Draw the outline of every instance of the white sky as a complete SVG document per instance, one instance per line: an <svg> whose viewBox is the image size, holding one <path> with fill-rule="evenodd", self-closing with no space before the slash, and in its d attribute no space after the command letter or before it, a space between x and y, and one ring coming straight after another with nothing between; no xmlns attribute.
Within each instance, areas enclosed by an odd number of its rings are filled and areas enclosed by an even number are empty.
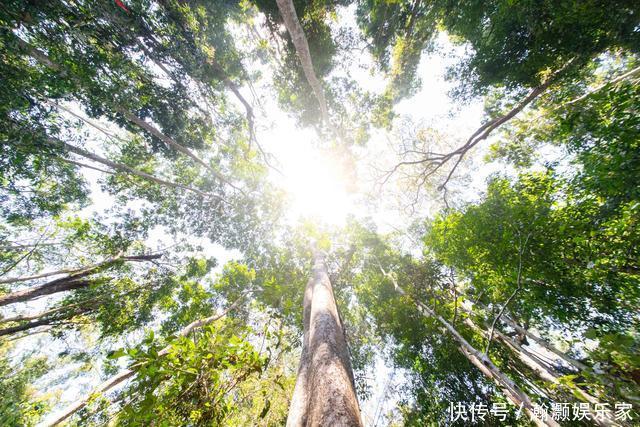
<svg viewBox="0 0 640 427"><path fill-rule="evenodd" d="M349 213L361 218L369 216L373 218L381 231L386 232L407 225L407 215L399 215L398 206L383 202L383 196L371 203L371 193L383 195L397 190L397 183L390 181L383 194L378 192L379 172L371 162L384 164L387 170L399 160L393 148L397 145L396 133L373 128L371 138L365 149L355 149L358 160L358 191L354 193L348 190L349 185L340 168L333 162L330 154L313 130L296 128L294 121L278 108L274 100L266 100L266 107L272 127L258 134L262 146L275 156L277 165L284 175L271 171L270 178L287 191L291 199L291 206L287 214L294 224L299 218L315 218L331 225L342 225ZM438 40L439 51L431 55L424 56L418 68L418 73L423 83L421 90L414 96L399 103L395 109L399 116L396 123L409 118L416 123L433 126L447 133L456 144L460 143L481 125L483 106L478 100L458 111L448 95L453 83L444 81L444 75L447 67L455 62L455 55L462 53L460 48L454 48L443 34ZM382 75L355 66L351 74L371 89L382 91L386 83ZM482 172L473 174L473 184L464 191L466 199L473 198L483 186L486 177L493 169L483 168ZM411 212L409 219L424 217L430 213L430 200L426 198L416 212ZM455 179L451 186L455 188Z"/></svg>

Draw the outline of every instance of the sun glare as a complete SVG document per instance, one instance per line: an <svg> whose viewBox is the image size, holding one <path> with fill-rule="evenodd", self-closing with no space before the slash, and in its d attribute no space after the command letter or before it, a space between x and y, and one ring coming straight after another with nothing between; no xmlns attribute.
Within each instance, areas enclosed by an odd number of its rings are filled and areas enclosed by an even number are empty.
<svg viewBox="0 0 640 427"><path fill-rule="evenodd" d="M348 214L353 211L353 195L349 191L349 179L343 165L334 158L328 151L317 148L308 143L299 143L289 149L281 159L283 169L282 186L288 194L291 201L290 210L288 214L291 220L295 221L301 218L314 220L333 225L340 225L344 223Z"/></svg>

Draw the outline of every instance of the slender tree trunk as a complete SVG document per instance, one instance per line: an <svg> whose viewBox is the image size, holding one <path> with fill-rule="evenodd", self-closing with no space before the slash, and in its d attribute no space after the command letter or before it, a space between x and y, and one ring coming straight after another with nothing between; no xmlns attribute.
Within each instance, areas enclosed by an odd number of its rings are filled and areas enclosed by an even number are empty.
<svg viewBox="0 0 640 427"><path fill-rule="evenodd" d="M101 269L122 261L138 262L149 261L160 258L162 254L153 254L149 255L127 256L116 257L93 265L85 268L73 274L45 283L41 285L13 292L0 296L0 306L27 301L38 297L76 289L87 286L93 282L91 280L83 279L87 276L95 273Z"/></svg>
<svg viewBox="0 0 640 427"><path fill-rule="evenodd" d="M514 319L510 317L508 313L505 313L501 318L505 323L519 333L525 336L535 342L543 348L559 357L559 358L579 371L591 371L591 369L586 365L572 358L552 345L544 339L536 335L519 325ZM478 305L486 309L487 308L475 300L472 305Z"/></svg>
<svg viewBox="0 0 640 427"><path fill-rule="evenodd" d="M308 43L303 29L300 23L292 0L276 0L277 5L284 22L286 29L290 36L301 64L304 74L316 97L319 103L322 120L329 126L327 105L321 85L314 69Z"/></svg>
<svg viewBox="0 0 640 427"><path fill-rule="evenodd" d="M241 93L238 85L230 79L223 67L218 62L214 57L210 57L207 62L209 63L215 72L219 74L226 87L230 90L242 105L244 106L250 134L250 141L255 140L255 120L253 108ZM191 36L187 35L188 30L182 20L173 18L172 20L180 29L186 39L194 41ZM165 1L160 1L163 7L168 11L170 15L181 12L176 11L172 5ZM206 85L208 84L203 81L202 76L195 77L190 75L191 78ZM180 58L175 58L185 69L189 68L185 64L180 62ZM144 27L146 33L151 37L153 35ZM200 50L202 49L197 46L194 46ZM154 43L158 43L154 39Z"/></svg>
<svg viewBox="0 0 640 427"><path fill-rule="evenodd" d="M534 404L527 394L523 391L507 376L499 370L487 356L475 348L446 320L420 301L415 300L415 304L421 313L438 321L443 327L456 341L462 354L488 378L492 379L510 401L517 407L522 407L532 421L539 427L560 427L558 423L550 418L543 420L537 417L534 413ZM397 281L393 275L386 272L380 267L383 273L392 280L395 288L401 295L407 296L404 290L398 285Z"/></svg>
<svg viewBox="0 0 640 427"><path fill-rule="evenodd" d="M434 312L427 306L417 301L416 303L420 311L428 316L435 318L453 337L460 345L459 349L469 360L473 365L480 369L483 374L494 381L512 403L519 408L521 405L529 417L537 426L541 426L559 427L558 423L550 418L543 420L537 417L534 413L534 406L533 402L525 392L520 389L517 385L494 365L489 358L466 341L449 322Z"/></svg>
<svg viewBox="0 0 640 427"><path fill-rule="evenodd" d="M164 143L190 158L196 163L198 163L224 183L239 191L243 191L230 182L214 169L206 162L195 155L192 151L178 143L172 138L163 133L151 124L140 118L134 114L121 107L114 107L124 118L138 126L164 142Z"/></svg>
<svg viewBox="0 0 640 427"><path fill-rule="evenodd" d="M18 315L13 317L5 318L0 318L0 325L8 323L12 323L29 322L41 319L54 314L62 312L69 309L76 308L76 310L84 305L100 300L100 298L92 298L77 304L72 304L60 306L49 310L31 315ZM72 317L76 313L65 313L63 318ZM87 309L83 307L82 311L86 311Z"/></svg>
<svg viewBox="0 0 640 427"><path fill-rule="evenodd" d="M81 307L69 312L66 312L56 317L46 317L46 312L34 320L14 326L11 326L6 328L0 329L0 337L14 334L20 332L27 331L45 325L57 325L59 322L70 319L80 314L90 311L92 307Z"/></svg>
<svg viewBox="0 0 640 427"><path fill-rule="evenodd" d="M541 380L549 382L555 385L560 384L560 379L561 375L554 369L522 346L516 340L497 329L495 323L490 327L485 323L486 330L475 324L468 316L463 323L484 335L488 335L492 341L494 335L502 342L527 366L536 373ZM530 338L549 351L557 355L561 355L563 360L573 360L542 339L532 334L512 320L504 311L500 317L502 321L511 326L517 332ZM591 411L592 419L596 424L607 427L616 425L610 414L603 416L597 416L595 412ZM577 387L571 390L578 398L592 404L599 403L599 400L580 388ZM462 308L469 317L472 313L472 310L463 304ZM580 365L587 369L586 365L582 365L580 362L574 361L578 365L573 365L581 370L578 366ZM491 334L486 333L490 328ZM474 304L478 304L477 300Z"/></svg>
<svg viewBox="0 0 640 427"><path fill-rule="evenodd" d="M524 348L512 338L506 335L497 329L494 329L495 338L501 341L528 367L542 380L556 385L560 384L560 375L551 368L542 362L533 354ZM610 416L598 416L598 414L590 409L590 411L593 422L600 426L607 427L616 425L615 421ZM589 394L578 387L570 389L579 399L593 404L599 403L599 400ZM473 322L470 318L466 318L464 323L485 336L488 335L487 331L481 328ZM485 328L489 326L484 324Z"/></svg>
<svg viewBox="0 0 640 427"><path fill-rule="evenodd" d="M48 143L53 146L61 147L70 152L117 170L126 174L137 176L160 185L176 189L181 189L193 192L203 197L211 196L225 202L227 201L219 196L196 189L191 187L165 180L123 164L117 163L65 142L54 138L49 138Z"/></svg>
<svg viewBox="0 0 640 427"><path fill-rule="evenodd" d="M515 322L509 315L505 315L503 319L507 325L511 326L514 330L532 340L542 347L551 352L567 363L580 371L589 371L590 369L588 366L570 357L563 352L559 350L542 338L532 333Z"/></svg>
<svg viewBox="0 0 640 427"><path fill-rule="evenodd" d="M558 375L549 368L537 360L534 355L529 352L518 344L511 338L507 336L495 328L493 339L497 339L503 343L515 353L521 361L535 372L540 379L554 384L558 384ZM469 317L464 320L465 324L486 337L487 337L487 331L476 324Z"/></svg>
<svg viewBox="0 0 640 427"><path fill-rule="evenodd" d="M8 284L15 283L53 276L63 274L68 274L78 272L84 270L84 268L67 268L69 269L64 269L36 274L27 276L13 277L8 278L4 279L0 279L0 284Z"/></svg>
<svg viewBox="0 0 640 427"><path fill-rule="evenodd" d="M561 375L547 365L512 338L496 329L496 334L503 343L512 349L523 362L539 375L541 379L557 384ZM558 360L562 360L573 367L579 372L584 372L593 374L593 370L588 366L572 358L565 353L559 350L546 340L534 334L521 326L506 313L500 318L518 333L537 343L541 347L557 356ZM599 403L598 399L580 388L572 390L579 398L592 404ZM610 414L592 419L599 425L604 426L617 425ZM480 330L481 329L468 318L465 323L473 328ZM611 381L608 378L601 376L601 378L606 384L611 385ZM467 313L471 313L470 308L463 308ZM480 305L476 300L473 305Z"/></svg>
<svg viewBox="0 0 640 427"><path fill-rule="evenodd" d="M8 323L13 323L28 322L47 317L56 320L65 319L73 316L81 312L91 311L103 303L107 296L102 295L83 300L72 304L66 304L41 312L33 314L22 314L11 317L0 318L0 325ZM109 296L114 299L119 299L135 293L139 293L145 289L153 289L155 283L138 286L121 294L113 294ZM61 315L57 315L61 312L65 312ZM51 316L55 314L57 316Z"/></svg>
<svg viewBox="0 0 640 427"><path fill-rule="evenodd" d="M287 421L287 427L316 426L362 426L348 349L323 255L317 249L314 253L313 275L306 287L304 298L303 319L304 332L303 347L298 374Z"/></svg>

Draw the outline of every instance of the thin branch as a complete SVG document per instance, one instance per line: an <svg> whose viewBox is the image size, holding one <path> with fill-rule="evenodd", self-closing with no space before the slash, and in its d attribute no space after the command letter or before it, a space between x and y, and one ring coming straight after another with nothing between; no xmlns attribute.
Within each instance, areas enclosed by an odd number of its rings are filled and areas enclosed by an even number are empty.
<svg viewBox="0 0 640 427"><path fill-rule="evenodd" d="M425 164L425 170L421 173L427 176L431 176L445 164L454 158L458 158L449 172L443 183L438 186L438 190L443 190L451 178L461 162L466 153L480 142L488 138L493 131L510 120L536 99L552 85L571 65L575 59L574 57L564 65L549 76L543 83L531 90L529 94L511 109L506 113L489 121L481 126L469 137L465 143L449 153L442 154L438 153L430 153L426 156L420 159L413 161L404 161L399 163L389 172L383 183L402 166L420 164Z"/></svg>
<svg viewBox="0 0 640 427"><path fill-rule="evenodd" d="M3 270L1 274L0 272L0 277L3 276L12 270L21 262L26 259L28 260L31 257L38 247L40 243L44 238L46 234L46 231L44 234L40 236L37 242L33 246L30 250L20 257L16 261L12 263L12 265Z"/></svg>
<svg viewBox="0 0 640 427"><path fill-rule="evenodd" d="M118 105L110 104L113 108L129 121L139 126L176 150L186 155L197 163L201 165L206 169L217 177L221 181L244 194L243 190L233 184L224 177L217 171L204 161L197 156L187 148L178 143L170 137L164 134L152 125L141 119L129 111ZM67 75L66 71L61 67L50 59L45 53L39 50L20 38L16 38L18 45L30 56L39 62L54 70L59 72L63 75ZM84 86L84 83L75 77L74 79L79 85Z"/></svg>
<svg viewBox="0 0 640 427"><path fill-rule="evenodd" d="M608 86L616 84L640 73L640 66L639 66L611 80L606 82L595 88L587 92L579 97L562 104L553 110L570 105L579 102Z"/></svg>
<svg viewBox="0 0 640 427"><path fill-rule="evenodd" d="M521 238L520 232L519 237L520 242L518 250L518 259L517 280L517 284L516 288L509 297L504 304L498 314L493 320L484 353L488 356L489 349L494 336L495 328L497 323L504 313L507 307L516 295L521 289L522 281L522 256L525 248L531 235L529 232L523 244Z"/></svg>
<svg viewBox="0 0 640 427"><path fill-rule="evenodd" d="M104 393L129 378L133 377L136 372L137 365L133 365L128 369L110 378L97 387L88 397L79 400L65 409L56 419L46 424L50 427L60 424L78 411L86 406L92 396ZM202 319L193 322L182 329L176 336L185 337L196 329L201 328L220 319L236 308L240 303L253 290L249 290L241 294L239 298L234 301L230 306L221 313ZM158 352L158 356L165 356L172 349L170 344Z"/></svg>
<svg viewBox="0 0 640 427"><path fill-rule="evenodd" d="M47 141L50 145L63 148L73 153L110 167L124 173L137 176L164 186L181 189L193 192L203 197L213 197L225 203L229 204L228 201L220 196L210 193L204 192L198 189L192 187L169 181L157 177L123 164L114 162L110 160L97 155L78 147L74 146L56 138L49 138Z"/></svg>
<svg viewBox="0 0 640 427"><path fill-rule="evenodd" d="M79 114L75 112L69 108L61 104L44 99L43 102L46 104L59 109L81 120L102 133L109 138L117 139L123 142L127 142L126 140L112 133L108 130L96 122Z"/></svg>
<svg viewBox="0 0 640 427"><path fill-rule="evenodd" d="M58 156L59 160L68 163L81 167L94 170L103 173L111 175L115 175L117 173L116 172L98 168L98 167L87 164L70 159L65 158L60 156Z"/></svg>

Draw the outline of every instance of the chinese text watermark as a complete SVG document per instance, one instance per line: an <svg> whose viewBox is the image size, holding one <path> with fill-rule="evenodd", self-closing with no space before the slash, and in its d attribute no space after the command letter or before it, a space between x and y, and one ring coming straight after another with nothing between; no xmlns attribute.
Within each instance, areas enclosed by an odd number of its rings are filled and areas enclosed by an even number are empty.
<svg viewBox="0 0 640 427"><path fill-rule="evenodd" d="M531 415L543 421L550 419L555 421L584 420L591 420L598 421L605 420L632 421L632 404L618 402L613 405L606 403L566 403L534 404ZM448 412L451 421L469 421L473 422L484 421L489 414L501 421L505 421L509 415L510 411L515 411L515 418L520 419L524 411L522 403L519 407L509 406L505 403L494 403L490 406L482 402L473 402L469 404L458 402L450 402Z"/></svg>

